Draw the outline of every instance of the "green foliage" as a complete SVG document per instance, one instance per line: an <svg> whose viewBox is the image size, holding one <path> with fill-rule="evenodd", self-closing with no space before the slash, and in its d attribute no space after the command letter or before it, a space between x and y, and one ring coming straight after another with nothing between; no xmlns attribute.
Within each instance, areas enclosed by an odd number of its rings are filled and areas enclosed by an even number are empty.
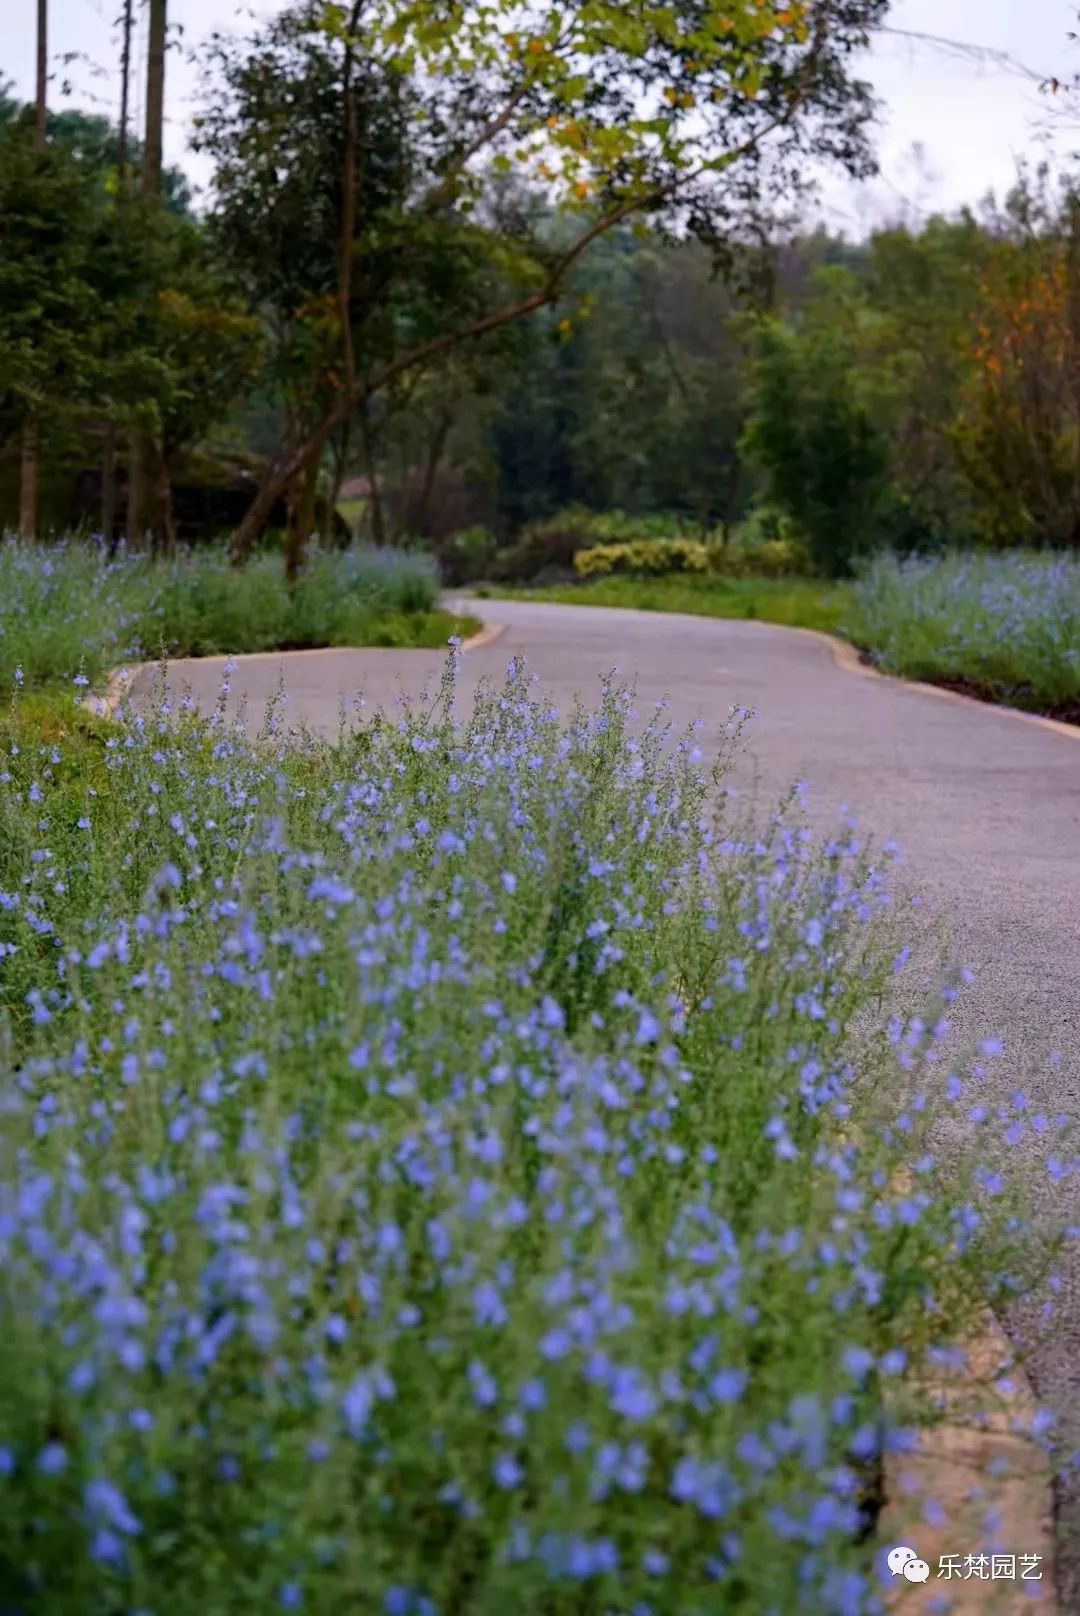
<svg viewBox="0 0 1080 1616"><path fill-rule="evenodd" d="M750 385L750 419L743 446L762 477L766 497L784 511L799 532L816 567L831 577L849 575L856 558L884 541L891 503L886 439L857 395L852 363L832 331L798 331L768 320L757 327Z"/></svg>
<svg viewBox="0 0 1080 1616"><path fill-rule="evenodd" d="M894 494L894 524L889 538L898 549L926 552L970 540L977 531L972 485L956 452L954 429L969 374L968 333L980 320L982 274L986 262L1001 249L1001 234L993 219L980 224L967 212L953 219L931 218L919 232L903 229L885 230L871 237L859 323L848 331L856 346L860 394L867 401L890 446L889 480Z"/></svg>
<svg viewBox="0 0 1080 1616"><path fill-rule="evenodd" d="M39 152L32 146L31 131L18 122L0 126L0 438L16 434L26 422L46 420L52 406L86 399L94 381L94 334L102 306L89 274L95 217L93 192L87 187L85 174L66 148L52 145Z"/></svg>
<svg viewBox="0 0 1080 1616"><path fill-rule="evenodd" d="M123 431L139 424L153 432L167 461L203 436L256 375L261 342L261 325L244 311L211 255L205 233L194 220L163 210L109 184L101 141L57 119L53 143L36 152L24 123L0 121L0 439L13 438L25 421L37 422L44 461L56 454L92 462L97 459L104 426Z"/></svg>
<svg viewBox="0 0 1080 1616"><path fill-rule="evenodd" d="M805 548L793 539L777 537L766 539L753 546L740 542L711 545L708 549L708 563L710 571L720 575L743 577L758 576L768 578L801 576L811 570Z"/></svg>
<svg viewBox="0 0 1080 1616"><path fill-rule="evenodd" d="M684 559L705 552L696 525L676 515L658 512L632 515L622 511L592 511L582 506L570 506L547 519L527 525L515 544L498 552L489 573L497 581L528 582L546 573L565 574L574 569L584 576L626 570L625 557L633 556L632 570L657 573L669 570L702 570L704 565ZM604 552L594 560L595 551Z"/></svg>
<svg viewBox="0 0 1080 1616"><path fill-rule="evenodd" d="M698 541L686 539L663 540L658 539L596 545L576 553L574 560L575 571L582 579L599 578L614 575L657 577L675 573L703 573L707 570L709 558L706 546Z"/></svg>
<svg viewBox="0 0 1080 1616"><path fill-rule="evenodd" d="M472 583L486 576L496 551L496 540L487 528L476 526L456 532L434 548L444 582L452 586L457 586Z"/></svg>
<svg viewBox="0 0 1080 1616"><path fill-rule="evenodd" d="M657 541L667 541L675 538L697 540L703 536L699 525L684 517L669 512L657 511L633 515L621 510L589 512L584 526L590 543L600 545L648 544Z"/></svg>
<svg viewBox="0 0 1080 1616"><path fill-rule="evenodd" d="M779 512L757 504L735 529L711 534L707 542L709 569L714 575L737 578L807 576L815 571L805 545L798 537L790 520Z"/></svg>
<svg viewBox="0 0 1080 1616"><path fill-rule="evenodd" d="M657 236L624 228L597 242L575 272L564 304L569 331L556 313L532 320L517 351L500 368L497 393L476 430L502 522L512 533L572 502L627 513L627 520L656 519L655 533L607 531L601 542L672 534L740 517L747 494L737 446L743 423L741 341L733 315L735 300L731 288L713 275L712 254L698 242L663 242Z"/></svg>
<svg viewBox="0 0 1080 1616"><path fill-rule="evenodd" d="M550 519L529 524L522 532L514 545L501 550L494 556L489 575L497 581L512 582L528 582L546 573L569 573L573 566L576 553L594 543L593 514L581 507L572 507L553 515Z"/></svg>
<svg viewBox="0 0 1080 1616"><path fill-rule="evenodd" d="M46 118L47 141L66 148L86 175L93 175L102 189L113 195L120 189L119 162L119 131L106 117L76 108L49 108ZM166 165L162 172L162 195L166 208L175 215L192 217L193 196L191 184L182 170L175 165ZM16 125L27 131L33 122L33 108L7 95L0 83L0 134ZM128 182L133 190L141 189L143 146L130 128L127 137Z"/></svg>

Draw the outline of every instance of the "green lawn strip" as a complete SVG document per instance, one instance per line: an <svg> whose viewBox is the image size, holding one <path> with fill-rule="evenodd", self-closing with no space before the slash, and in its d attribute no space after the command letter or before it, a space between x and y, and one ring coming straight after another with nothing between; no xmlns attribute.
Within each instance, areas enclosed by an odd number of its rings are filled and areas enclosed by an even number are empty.
<svg viewBox="0 0 1080 1616"><path fill-rule="evenodd" d="M286 652L334 647L355 648L437 649L446 646L452 636L466 638L479 631L482 625L475 617L458 615L442 610L414 612L359 610L321 633L315 628L309 633L293 638L288 632L276 636L215 633L197 629L189 637L167 644L164 649L171 658L194 658L217 655L238 655L279 651Z"/></svg>
<svg viewBox="0 0 1080 1616"><path fill-rule="evenodd" d="M332 647L357 648L439 649L445 647L452 636L467 639L482 629L481 621L472 615L463 616L440 609L420 612L359 612L327 636L316 635L301 642L286 642L265 648L271 650L296 650ZM247 647L230 644L215 647L215 653L197 650L175 651L173 655L243 654Z"/></svg>
<svg viewBox="0 0 1080 1616"><path fill-rule="evenodd" d="M690 614L729 619L755 620L840 634L860 644L854 595L852 586L802 578L774 579L698 579L670 578L654 579L614 578L592 582L531 588L484 585L476 592L490 598L521 599Z"/></svg>

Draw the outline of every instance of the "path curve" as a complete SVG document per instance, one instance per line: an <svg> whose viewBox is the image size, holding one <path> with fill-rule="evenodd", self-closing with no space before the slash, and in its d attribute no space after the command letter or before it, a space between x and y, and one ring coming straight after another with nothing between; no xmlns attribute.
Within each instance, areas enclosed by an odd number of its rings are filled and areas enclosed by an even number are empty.
<svg viewBox="0 0 1080 1616"><path fill-rule="evenodd" d="M679 726L702 717L701 745L708 756L734 703L757 711L732 778L749 801L772 807L797 778L808 783L810 822L830 828L845 805L876 840L894 838L904 851L904 877L950 928L952 957L976 970L976 981L954 1019L961 1037L1004 1036L1007 1051L986 1080L1004 1100L1023 1086L1035 1106L1051 1115L1077 1111L1080 1056L1080 747L1065 727L1040 724L967 700L949 700L894 679L856 677L837 661L829 638L766 624L637 611L470 598L459 606L504 632L463 654L458 689L462 708L481 679L501 679L510 656L524 656L544 692L565 712L578 694L591 701L602 675L614 669L637 686L641 707L666 694ZM436 687L444 656L431 651L341 650L238 658L229 700L246 695L254 720L282 678L289 693L288 720L336 734L342 701L363 694L366 711L393 706L398 693ZM1027 1335L1032 1379L1069 1432L1071 1448L1080 1448L1080 1257L1067 1274L1058 1319L1048 1328L1020 1318L1012 1326ZM1065 1610L1080 1610L1080 1491L1059 1490L1059 1593ZM200 706L216 701L224 658L171 664L170 681L190 686ZM1042 1199L1043 1210L1053 1222L1077 1223L1074 1180L1068 1180L1057 1201ZM132 692L144 700L157 674L143 669ZM1044 1058L1052 1048L1063 1052L1057 1066Z"/></svg>

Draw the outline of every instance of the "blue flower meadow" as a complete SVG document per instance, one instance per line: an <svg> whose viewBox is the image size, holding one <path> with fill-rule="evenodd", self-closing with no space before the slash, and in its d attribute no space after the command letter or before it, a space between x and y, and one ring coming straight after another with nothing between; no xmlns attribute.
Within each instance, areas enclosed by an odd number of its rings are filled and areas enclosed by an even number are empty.
<svg viewBox="0 0 1080 1616"><path fill-rule="evenodd" d="M19 672L31 686L80 674L97 683L118 663L156 657L163 651L179 656L266 650L291 645L418 643L418 619L435 608L440 585L433 559L416 552L355 547L340 551L310 551L296 589L286 586L279 555L257 555L241 573L231 567L222 547L210 546L165 560L119 548L111 559L102 543L69 539L50 544L28 544L0 535L0 685L7 690ZM439 638L421 634L420 643L442 644L446 637L439 624Z"/></svg>
<svg viewBox="0 0 1080 1616"><path fill-rule="evenodd" d="M1031 1284L1033 1252L997 1164L1007 1131L1073 1172L1060 1124L1017 1107L968 1124L980 1078L945 1061L943 1019L895 1019L875 1034L865 1015L903 967L886 875L847 823L821 848L786 810L757 838L716 817L716 774L701 767L695 734L672 737L663 711L635 723L630 697L609 683L597 708L560 723L516 665L459 726L449 718L454 659L438 696L325 745L286 741L272 712L260 737L169 704L111 727L74 716L64 735L32 736L13 710L0 739L0 1609L24 1616L230 1616L277 1609L396 1616L687 1616L878 1611L871 1499L878 1465L913 1442L904 1378L949 1356L975 1305ZM968 1169L934 1155L935 1121L950 1104L980 1142Z"/></svg>
<svg viewBox="0 0 1080 1616"><path fill-rule="evenodd" d="M934 558L880 556L871 561L855 586L863 638L877 663L886 671L914 678L966 684L983 695L1024 708L1080 720L1080 560L1069 554L1011 552L1000 554L958 552Z"/></svg>

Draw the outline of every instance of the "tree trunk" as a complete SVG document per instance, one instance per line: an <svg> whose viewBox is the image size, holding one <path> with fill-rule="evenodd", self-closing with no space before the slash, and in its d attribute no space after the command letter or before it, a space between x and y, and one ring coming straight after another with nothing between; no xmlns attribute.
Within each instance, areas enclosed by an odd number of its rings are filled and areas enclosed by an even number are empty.
<svg viewBox="0 0 1080 1616"><path fill-rule="evenodd" d="M39 434L36 421L27 421L23 427L20 468L20 511L19 526L20 536L25 540L32 540L38 536L38 506Z"/></svg>
<svg viewBox="0 0 1080 1616"><path fill-rule="evenodd" d="M146 115L141 189L145 198L160 200L161 187L167 0L149 0L149 22L146 89ZM137 427L132 433L129 456L127 528L128 543L135 548L142 547L146 523L147 492L152 470L156 463L157 447L150 433L144 427Z"/></svg>
<svg viewBox="0 0 1080 1616"><path fill-rule="evenodd" d="M337 507L346 466L348 462L351 434L351 423L346 423L344 430L337 438L333 446L330 495L324 507L320 529L321 539L324 548L329 547L333 532L333 520Z"/></svg>
<svg viewBox="0 0 1080 1616"><path fill-rule="evenodd" d="M155 441L155 499L156 507L155 538L158 546L165 555L173 558L177 549L177 536L174 515L168 452L163 439L159 437Z"/></svg>
<svg viewBox="0 0 1080 1616"><path fill-rule="evenodd" d="M296 583L302 567L305 550L313 528L318 479L319 461L313 458L302 477L297 503L287 532L285 554L285 576L290 588Z"/></svg>
<svg viewBox="0 0 1080 1616"><path fill-rule="evenodd" d="M128 481L125 530L128 547L137 550L142 548L145 534L146 455L147 435L143 428L136 428L131 435L128 448Z"/></svg>
<svg viewBox="0 0 1080 1616"><path fill-rule="evenodd" d="M117 151L117 177L119 194L124 194L128 186L128 145L130 110L131 50L133 30L133 0L125 0L122 16L121 79L121 97ZM114 554L117 543L118 496L117 475L117 428L110 422L106 430L102 476L102 529L110 556ZM130 518L132 471L129 461L127 507ZM130 534L130 519L126 523Z"/></svg>
<svg viewBox="0 0 1080 1616"><path fill-rule="evenodd" d="M115 548L117 508L117 429L111 424L106 429L102 458L102 485L101 528L104 541L111 556Z"/></svg>
<svg viewBox="0 0 1080 1616"><path fill-rule="evenodd" d="M38 498L40 436L38 422L28 419L23 426L20 465L20 536L29 541L37 536L39 515ZM45 149L47 114L48 15L47 0L37 0L35 125L34 130L34 147L39 151Z"/></svg>
<svg viewBox="0 0 1080 1616"><path fill-rule="evenodd" d="M46 140L47 109L48 17L47 0L37 0L36 79L35 114L35 133L34 144L37 149L45 148Z"/></svg>
<svg viewBox="0 0 1080 1616"><path fill-rule="evenodd" d="M354 38L364 0L354 0L346 31L342 84L343 89L344 145L342 168L342 199L339 223L337 297L345 375L346 393L353 394L356 386L356 366L351 324L352 276L356 214L356 178L357 128L356 105L353 88Z"/></svg>
<svg viewBox="0 0 1080 1616"><path fill-rule="evenodd" d="M161 189L164 102L167 13L167 0L149 0L149 18L146 91L146 117L142 180L142 188L145 198L160 199Z"/></svg>
<svg viewBox="0 0 1080 1616"><path fill-rule="evenodd" d="M372 542L379 547L385 546L387 537L385 517L376 464L366 402L360 412L360 433L365 473L369 486L369 506Z"/></svg>
<svg viewBox="0 0 1080 1616"><path fill-rule="evenodd" d="M438 468L443 456L453 419L451 411L445 411L440 417L435 431L429 445L424 477L417 508L417 516L418 526L423 530L427 525L430 513L430 504ZM422 531L419 537L428 536Z"/></svg>
<svg viewBox="0 0 1080 1616"><path fill-rule="evenodd" d="M127 178L130 91L131 43L133 30L133 0L124 0L122 19L121 84L121 101L117 153L117 175L119 188L122 192L126 188Z"/></svg>

